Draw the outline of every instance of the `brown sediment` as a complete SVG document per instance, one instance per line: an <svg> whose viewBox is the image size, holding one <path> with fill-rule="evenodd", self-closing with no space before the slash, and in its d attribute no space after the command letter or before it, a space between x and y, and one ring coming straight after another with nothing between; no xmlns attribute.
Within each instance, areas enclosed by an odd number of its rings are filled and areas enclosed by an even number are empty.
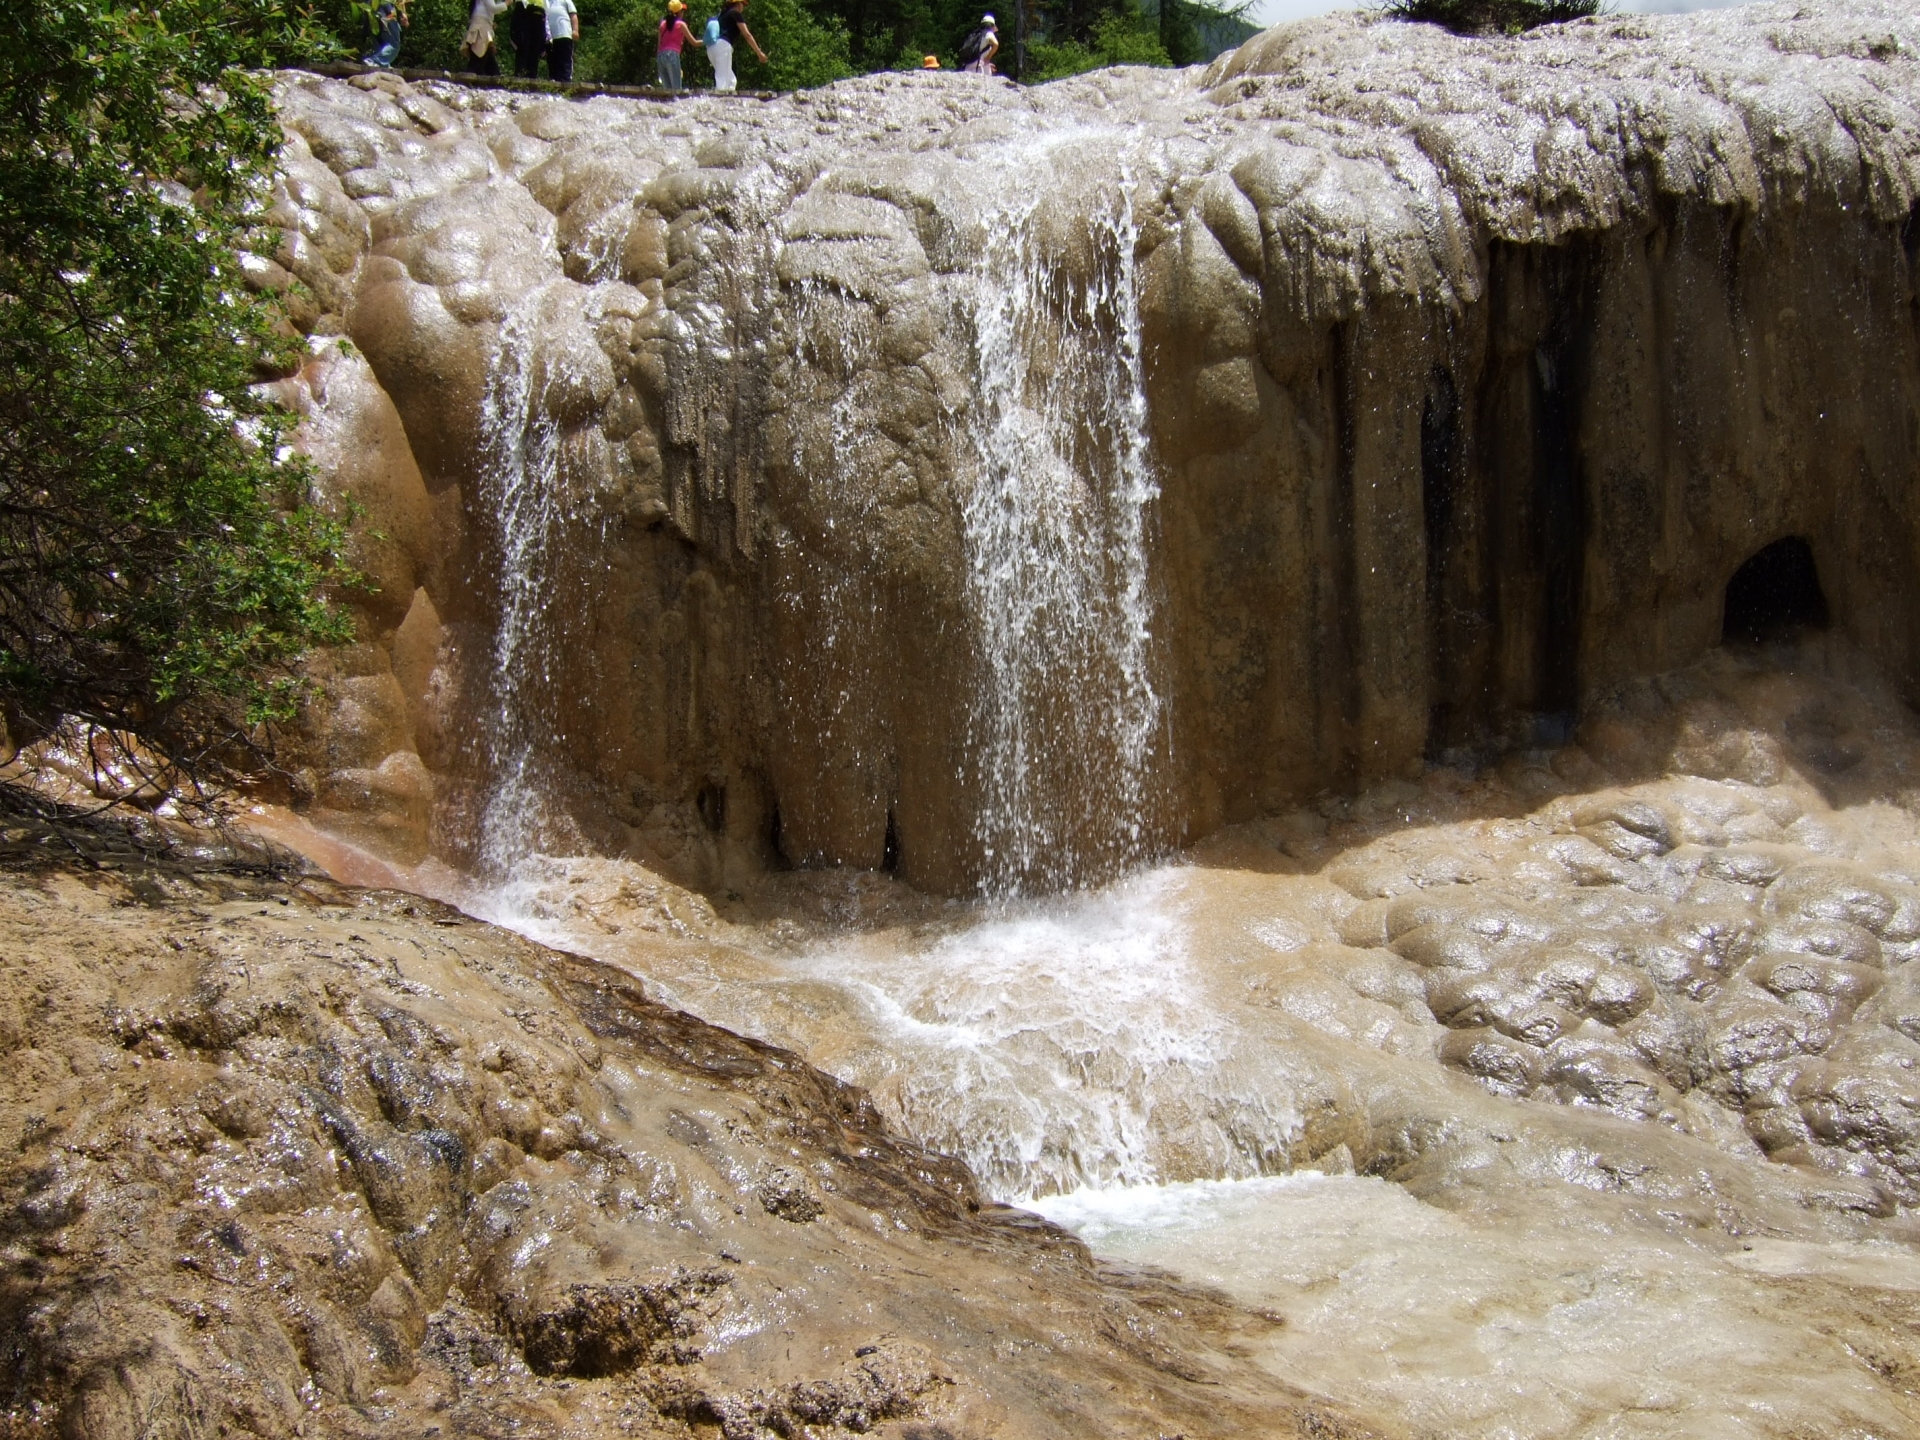
<svg viewBox="0 0 1920 1440"><path fill-rule="evenodd" d="M1246 1364L1236 1348L1266 1322L1221 1299L1142 1276L1105 1276L1067 1233L983 1201L963 1166L899 1139L860 1093L782 1052L655 1004L628 975L524 941L415 896L344 889L266 852L190 860L45 812L10 818L0 879L0 1033L8 1059L0 1090L4 1422L10 1435L643 1435L1140 1436L1371 1431Z"/></svg>

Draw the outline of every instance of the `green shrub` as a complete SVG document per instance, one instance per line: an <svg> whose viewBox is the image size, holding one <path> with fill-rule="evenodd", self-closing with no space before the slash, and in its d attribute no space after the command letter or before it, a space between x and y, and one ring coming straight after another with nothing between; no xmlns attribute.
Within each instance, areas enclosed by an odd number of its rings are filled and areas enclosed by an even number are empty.
<svg viewBox="0 0 1920 1440"><path fill-rule="evenodd" d="M1385 0L1380 12L1392 19L1433 23L1462 34L1517 33L1546 24L1563 22L1587 17L1601 12L1601 0Z"/></svg>
<svg viewBox="0 0 1920 1440"><path fill-rule="evenodd" d="M260 376L286 372L298 347L276 334L278 307L247 293L237 253L281 140L265 79L251 67L327 51L308 16L290 16L272 0L165 0L138 10L104 0L27 0L0 10L0 153L8 157L0 198L0 705L14 744L60 729L157 760L168 786L234 773L271 722L292 716L303 694L294 666L312 644L349 638L350 622L321 595L340 570L341 529L313 507L307 469L282 448L287 418L252 393Z"/></svg>
<svg viewBox="0 0 1920 1440"><path fill-rule="evenodd" d="M1028 79L1036 83L1116 65L1170 66L1172 62L1159 37L1157 26L1134 10L1111 13L1096 22L1090 44L1069 39L1058 43L1040 43L1029 46Z"/></svg>

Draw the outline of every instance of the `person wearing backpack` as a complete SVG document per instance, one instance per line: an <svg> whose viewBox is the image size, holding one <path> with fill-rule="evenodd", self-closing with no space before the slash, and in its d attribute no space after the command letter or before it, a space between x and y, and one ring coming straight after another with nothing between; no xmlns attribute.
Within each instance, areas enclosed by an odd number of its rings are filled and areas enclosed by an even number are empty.
<svg viewBox="0 0 1920 1440"><path fill-rule="evenodd" d="M958 68L965 72L987 75L995 74L993 61L999 50L996 21L992 13L983 15L981 26L971 33L962 44L957 55Z"/></svg>
<svg viewBox="0 0 1920 1440"><path fill-rule="evenodd" d="M660 23L656 62L657 82L660 88L675 92L683 89L681 61L683 48L687 43L699 47L704 43L693 35L684 18L686 7L684 0L667 0L668 15Z"/></svg>

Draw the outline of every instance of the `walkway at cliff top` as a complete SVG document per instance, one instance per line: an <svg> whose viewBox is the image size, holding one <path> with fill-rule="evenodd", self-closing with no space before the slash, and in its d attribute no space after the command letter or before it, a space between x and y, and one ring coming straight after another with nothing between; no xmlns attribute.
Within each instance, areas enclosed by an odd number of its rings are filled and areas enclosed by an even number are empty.
<svg viewBox="0 0 1920 1440"><path fill-rule="evenodd" d="M676 92L658 87L578 81L557 81L508 75L485 75L471 72L409 67L380 67L351 62L325 62L287 67L291 72L312 74L366 84L373 76L392 76L404 84L425 83L453 84L475 89L507 91L521 95L586 99L601 96L670 102L700 95L710 98L766 101L786 92L745 89L730 92L684 89Z"/></svg>

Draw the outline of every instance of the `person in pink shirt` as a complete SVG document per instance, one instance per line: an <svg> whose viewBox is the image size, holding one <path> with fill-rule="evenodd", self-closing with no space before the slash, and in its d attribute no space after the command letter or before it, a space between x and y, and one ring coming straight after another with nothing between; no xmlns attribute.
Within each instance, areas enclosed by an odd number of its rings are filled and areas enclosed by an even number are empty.
<svg viewBox="0 0 1920 1440"><path fill-rule="evenodd" d="M657 82L660 88L678 92L683 88L681 64L683 47L688 44L699 46L703 43L693 34L683 18L687 7L683 0L668 0L667 7L669 13L660 23L657 60Z"/></svg>

